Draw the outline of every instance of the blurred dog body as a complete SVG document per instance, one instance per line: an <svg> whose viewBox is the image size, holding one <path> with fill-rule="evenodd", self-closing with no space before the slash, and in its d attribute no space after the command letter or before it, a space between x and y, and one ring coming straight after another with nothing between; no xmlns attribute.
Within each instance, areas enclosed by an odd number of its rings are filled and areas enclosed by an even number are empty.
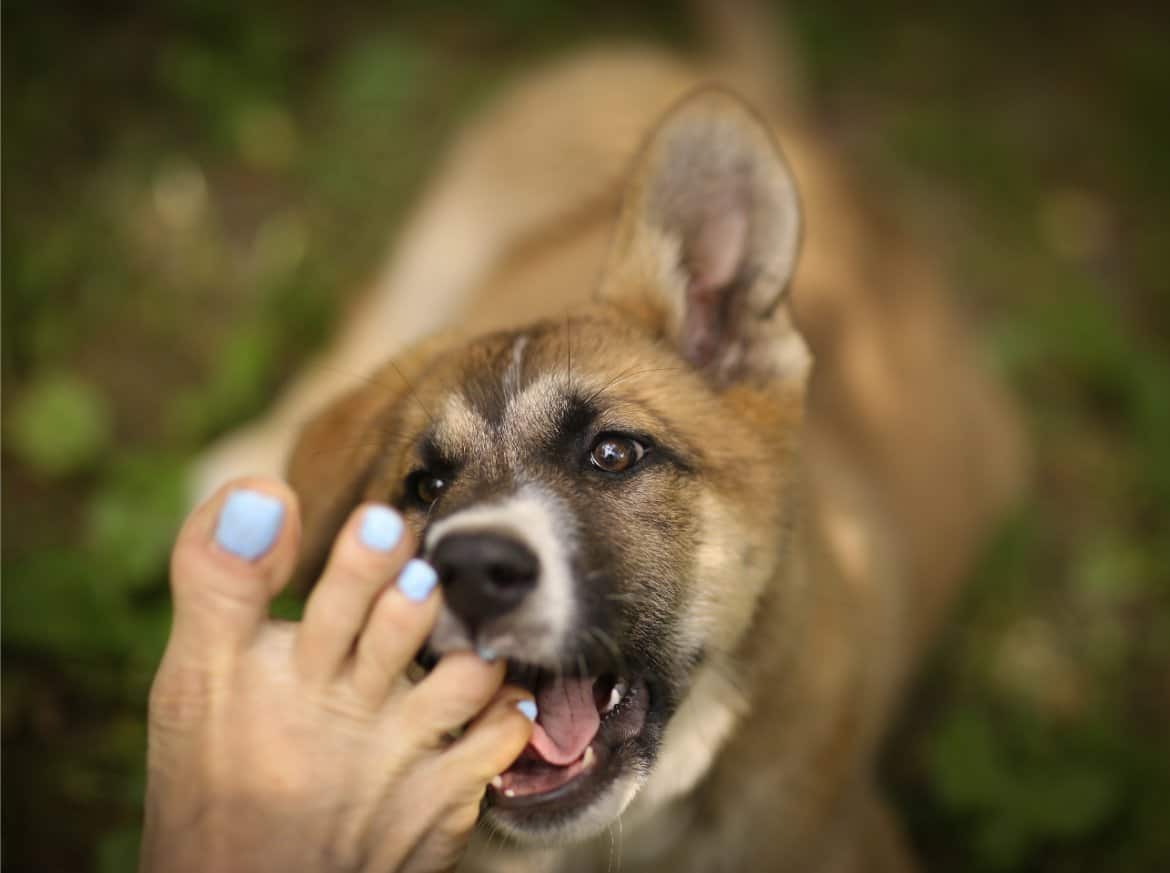
<svg viewBox="0 0 1170 873"><path fill-rule="evenodd" d="M1011 407L981 367L946 287L927 258L859 198L831 147L801 118L794 95L776 92L757 60L703 67L643 48L585 53L525 81L466 128L407 228L390 267L345 326L326 358L297 379L272 413L210 454L200 473L202 490L238 472L279 472L286 458L303 506L308 564L326 548L346 510L368 495L393 501L419 532L433 561L453 533L505 532L533 553L541 566L534 591L560 591L537 609L600 639L571 651L564 628L536 643L518 637L516 616L446 613L437 649L482 645L492 620L505 630L489 640L501 655L559 675L564 658L595 686L606 655L631 703L599 727L585 767L600 755L595 784L552 803L511 804L489 792L485 819L502 838L476 840L466 866L485 870L772 870L907 870L913 865L874 780L875 752L910 673L989 531L1022 483L1022 445ZM655 466L617 470L624 478L574 481L563 466L580 440L593 464L644 449ZM756 117L725 91L693 90L715 78L747 97L784 150L781 158ZM420 470L447 490L429 503L414 493ZM580 592L595 573L607 602ZM535 680L569 695L568 679ZM556 461L535 452L558 444Z"/></svg>

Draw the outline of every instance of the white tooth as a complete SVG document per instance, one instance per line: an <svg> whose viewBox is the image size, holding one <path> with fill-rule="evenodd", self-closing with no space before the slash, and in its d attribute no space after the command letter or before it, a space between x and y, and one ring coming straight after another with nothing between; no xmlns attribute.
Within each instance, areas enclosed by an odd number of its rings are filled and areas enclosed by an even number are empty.
<svg viewBox="0 0 1170 873"><path fill-rule="evenodd" d="M515 791L512 789L507 789L504 793L505 797L511 798L515 796Z"/></svg>
<svg viewBox="0 0 1170 873"><path fill-rule="evenodd" d="M612 688L608 702L602 711L603 715L611 711L621 702L628 690L628 684L622 680L618 680Z"/></svg>
<svg viewBox="0 0 1170 873"><path fill-rule="evenodd" d="M621 699L621 694L616 684L612 689L607 703L601 713L605 714L614 709Z"/></svg>
<svg viewBox="0 0 1170 873"><path fill-rule="evenodd" d="M582 761L582 765L583 769L587 769L591 767L594 762L595 754L592 746L588 746L585 751Z"/></svg>
<svg viewBox="0 0 1170 873"><path fill-rule="evenodd" d="M503 784L502 775L497 775L491 781L491 786L498 790L502 788Z"/></svg>

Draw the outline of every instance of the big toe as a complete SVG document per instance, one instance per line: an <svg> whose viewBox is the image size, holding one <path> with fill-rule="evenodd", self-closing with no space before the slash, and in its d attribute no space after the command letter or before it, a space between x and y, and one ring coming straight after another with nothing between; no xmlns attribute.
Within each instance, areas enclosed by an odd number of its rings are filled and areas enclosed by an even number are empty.
<svg viewBox="0 0 1170 873"><path fill-rule="evenodd" d="M225 485L191 513L179 534L171 559L171 585L174 603L173 642L194 644L205 654L219 647L238 648L249 642L267 617L269 602L288 580L295 562L301 525L296 498L287 485L270 478L244 478Z"/></svg>

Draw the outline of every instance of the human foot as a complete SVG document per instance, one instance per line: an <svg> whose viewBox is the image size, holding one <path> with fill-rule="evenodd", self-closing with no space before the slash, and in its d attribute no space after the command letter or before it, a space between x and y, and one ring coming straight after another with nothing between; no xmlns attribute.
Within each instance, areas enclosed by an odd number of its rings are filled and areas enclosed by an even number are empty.
<svg viewBox="0 0 1170 873"><path fill-rule="evenodd" d="M432 569L412 558L417 542L391 509L372 503L358 508L338 536L329 562L298 624L268 619L268 604L292 572L300 531L295 497L283 483L252 478L227 485L191 514L181 531L171 561L174 625L150 698L147 802L142 864L144 871L431 871L453 867L471 832L486 785L521 753L530 736L536 706L526 690L503 685L504 664L484 662L471 653L449 653L417 686L405 681L404 671L432 628L440 602ZM453 742L449 734L466 725L466 730Z"/></svg>

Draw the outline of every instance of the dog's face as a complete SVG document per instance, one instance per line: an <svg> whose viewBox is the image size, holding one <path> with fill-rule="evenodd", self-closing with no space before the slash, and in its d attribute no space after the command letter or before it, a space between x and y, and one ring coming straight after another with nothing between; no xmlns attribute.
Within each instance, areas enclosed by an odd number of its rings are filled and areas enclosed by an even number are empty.
<svg viewBox="0 0 1170 873"><path fill-rule="evenodd" d="M495 826L519 840L553 841L584 837L605 828L628 804L673 736L668 728L702 669L732 670L757 605L784 558L782 531L809 358L781 299L795 260L798 214L790 176L764 128L737 101L722 92L704 91L679 105L651 137L639 161L597 303L560 320L470 339L447 336L422 344L313 421L301 439L290 472L304 503L309 546L324 548L345 512L362 498L375 497L396 505L420 536L423 553L440 574L445 605L429 645L431 655L465 648L507 659L510 679L534 690L540 713L532 741L522 757L488 790L487 813Z"/></svg>

